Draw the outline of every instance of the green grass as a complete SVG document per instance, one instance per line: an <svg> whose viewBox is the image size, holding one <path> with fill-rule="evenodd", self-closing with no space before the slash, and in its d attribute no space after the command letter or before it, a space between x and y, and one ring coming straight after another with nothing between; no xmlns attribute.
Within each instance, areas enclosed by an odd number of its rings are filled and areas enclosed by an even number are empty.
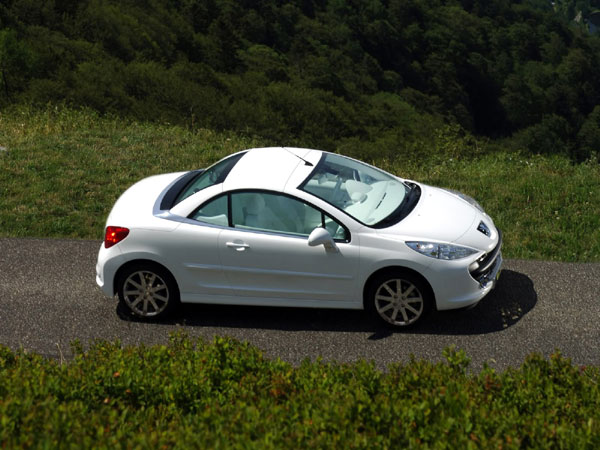
<svg viewBox="0 0 600 450"><path fill-rule="evenodd" d="M37 110L19 108L0 113L0 145L8 149L0 152L0 237L42 237L101 238L106 218L113 203L125 189L139 179L153 174L204 167L232 152L264 144L261 140L203 130L191 131L177 126L152 124L102 117L93 112L56 108ZM369 161L401 176L434 185L458 189L478 199L505 234L504 254L508 257L574 261L600 261L600 165L593 163L574 165L565 156L526 157L502 151L463 158L456 142L451 143L452 152L442 151L432 142L432 157L390 162L382 158Z"/></svg>
<svg viewBox="0 0 600 450"><path fill-rule="evenodd" d="M525 157L515 154L501 152L472 159L446 160L432 168L419 164L403 172L407 175L434 185L453 188L466 193L477 199L504 234L504 253L507 257L514 258L588 262L600 260L600 165L596 163L573 164L568 158L559 156L535 156Z"/></svg>
<svg viewBox="0 0 600 450"><path fill-rule="evenodd" d="M207 166L228 154L255 145L253 140L214 133L206 129L193 133L180 127L133 122L115 118L102 118L93 112L55 108L40 112L27 109L20 109L0 115L0 144L9 150L0 154L0 233L4 236L67 237L101 239L104 223L112 205L126 188L141 178L155 174L189 170Z"/></svg>

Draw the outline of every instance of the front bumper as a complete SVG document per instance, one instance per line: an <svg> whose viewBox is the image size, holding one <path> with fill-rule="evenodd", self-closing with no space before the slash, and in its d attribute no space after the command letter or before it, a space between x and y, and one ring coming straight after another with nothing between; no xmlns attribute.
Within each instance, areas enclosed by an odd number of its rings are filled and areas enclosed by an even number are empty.
<svg viewBox="0 0 600 450"><path fill-rule="evenodd" d="M500 275L503 259L501 254L498 255L490 271L483 275L477 280L481 289L485 289L491 286L492 289L495 285Z"/></svg>
<svg viewBox="0 0 600 450"><path fill-rule="evenodd" d="M501 252L502 240L502 233L498 230L499 237L496 247L481 257L467 268L462 261L440 261L430 267L429 279L436 298L436 306L438 310L457 309L476 305L480 301L494 288L500 275L503 261Z"/></svg>
<svg viewBox="0 0 600 450"><path fill-rule="evenodd" d="M502 238L502 233L498 228L498 242L494 249L485 255L477 261L477 267L469 271L472 278L478 282L481 289L485 289L492 282L492 288L499 276L503 259L502 260L501 249L503 241Z"/></svg>

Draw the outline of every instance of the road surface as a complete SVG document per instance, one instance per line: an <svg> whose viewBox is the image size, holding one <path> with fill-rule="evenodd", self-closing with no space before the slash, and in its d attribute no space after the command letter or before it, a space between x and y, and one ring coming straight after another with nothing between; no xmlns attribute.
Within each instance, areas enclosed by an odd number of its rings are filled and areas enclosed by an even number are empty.
<svg viewBox="0 0 600 450"><path fill-rule="evenodd" d="M185 305L178 316L166 323L145 323L132 320L118 308L116 300L105 298L95 284L95 263L100 241L36 239L11 239L0 239L0 344L16 349L21 348L55 358L70 358L70 342L78 338L84 345L95 339L120 340L124 345L166 343L172 331L183 330L193 337L202 336L210 340L214 335L227 335L255 344L268 356L297 364L306 358L351 362L360 359L372 360L383 369L390 363L408 361L411 355L433 361L442 360L442 350L453 344L465 350L472 359L472 367L479 368L485 362L499 370L520 365L528 354L537 352L547 356L558 349L578 365L600 365L600 265L534 261L506 260L498 287L476 307L470 310L435 313L416 329L395 332L378 325L361 311L353 311L198 305Z"/></svg>

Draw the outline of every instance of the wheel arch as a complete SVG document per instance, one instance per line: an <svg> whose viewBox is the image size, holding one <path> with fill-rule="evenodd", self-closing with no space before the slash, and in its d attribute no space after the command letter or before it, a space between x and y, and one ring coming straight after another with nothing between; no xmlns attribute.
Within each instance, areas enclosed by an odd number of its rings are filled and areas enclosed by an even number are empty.
<svg viewBox="0 0 600 450"><path fill-rule="evenodd" d="M437 310L437 305L435 295L430 283L422 274L415 270L404 266L396 265L383 267L377 270L370 275L364 284L363 289L363 308L367 310L368 293L372 283L376 278L383 274L397 274L401 272L407 273L417 278L421 281L428 291L427 294L430 296L433 307Z"/></svg>
<svg viewBox="0 0 600 450"><path fill-rule="evenodd" d="M115 273L113 280L113 284L112 288L113 294L116 294L117 292L120 281L123 274L129 267L137 265L144 265L158 267L162 270L166 272L172 279L179 293L179 287L176 279L171 271L166 267L162 264L154 260L149 259L145 258L139 258L137 259L129 260L120 266Z"/></svg>

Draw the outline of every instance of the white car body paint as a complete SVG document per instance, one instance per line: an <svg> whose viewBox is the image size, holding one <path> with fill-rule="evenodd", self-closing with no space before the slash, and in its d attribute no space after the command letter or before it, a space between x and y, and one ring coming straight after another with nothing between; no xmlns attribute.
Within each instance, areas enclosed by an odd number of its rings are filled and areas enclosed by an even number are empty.
<svg viewBox="0 0 600 450"><path fill-rule="evenodd" d="M311 175L324 153L317 150L289 148L249 149L231 170L224 181L196 192L167 210L161 210L159 206L163 195L185 172L153 176L140 181L125 191L115 204L107 220L107 226L127 227L131 232L124 240L109 248L100 247L96 269L97 283L108 297L113 297L116 291L116 274L120 267L131 261L146 260L159 263L170 271L177 282L182 302L202 303L362 309L364 288L370 276L382 268L399 267L417 271L429 284L435 297L435 306L440 310L464 307L478 303L493 287L502 262L499 253L489 280L478 281L469 274L469 267L499 244L500 235L489 216L456 195L442 189L420 184L421 196L413 210L399 222L386 228L374 228L361 223L341 210L299 187ZM276 232L266 232L198 222L188 217L200 206L222 194L241 190L257 190L278 193L304 200L340 223L350 232L350 242L336 242L336 249L329 249L322 245L310 247L306 237ZM465 246L478 251L470 256L454 260L435 259L417 252L406 245L406 241L430 241ZM492 232L489 237L476 229L482 220ZM359 192L357 198L365 197ZM399 182L407 181L396 177Z"/></svg>

